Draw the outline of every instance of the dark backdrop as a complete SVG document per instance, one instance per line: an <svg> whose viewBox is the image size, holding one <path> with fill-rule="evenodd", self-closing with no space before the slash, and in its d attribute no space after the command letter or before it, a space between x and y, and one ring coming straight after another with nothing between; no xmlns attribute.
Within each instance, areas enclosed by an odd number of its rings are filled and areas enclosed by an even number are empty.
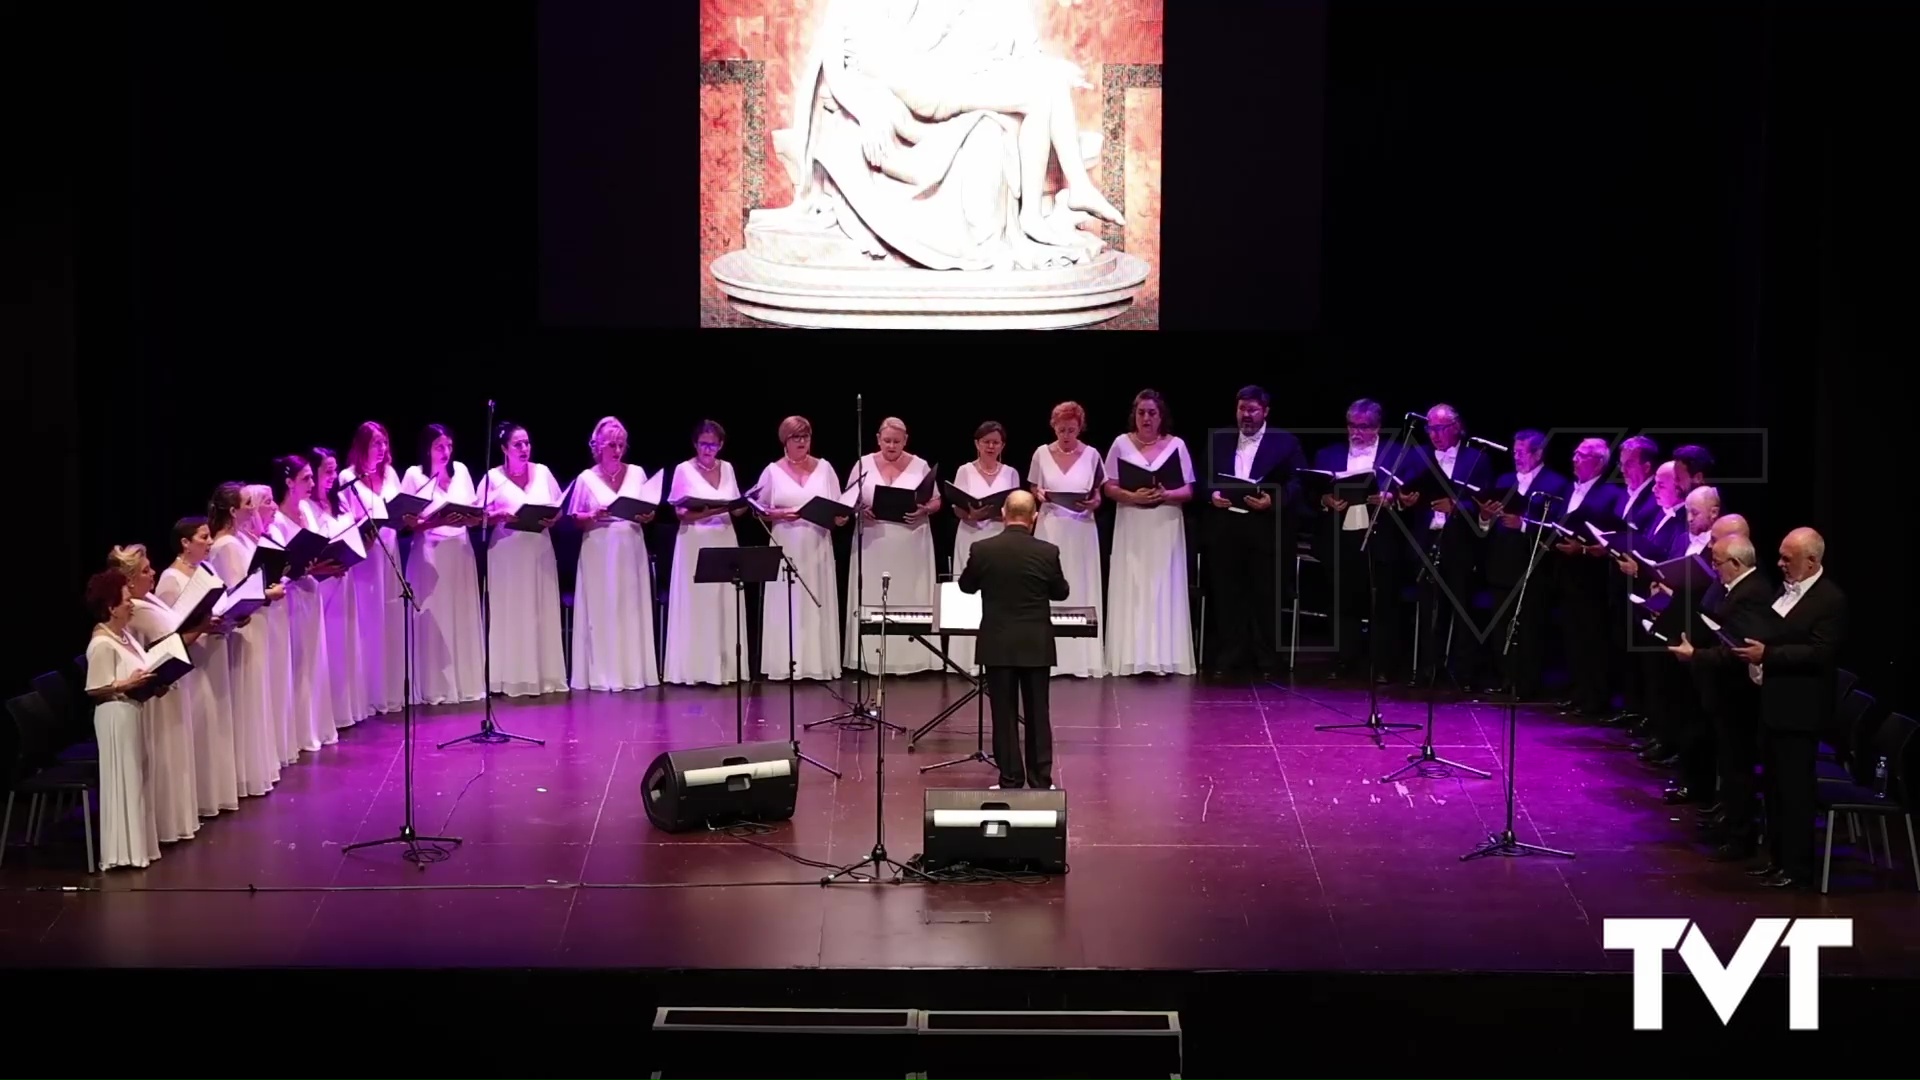
<svg viewBox="0 0 1920 1080"><path fill-rule="evenodd" d="M1265 382L1288 426L1337 426L1342 404L1364 392L1397 412L1446 397L1495 438L1517 426L1766 430L1701 435L1756 483L1727 488L1768 546L1792 523L1821 526L1858 613L1850 660L1896 697L1916 643L1906 608L1915 584L1904 546L1886 542L1905 506L1883 469L1905 462L1900 301L1910 296L1911 182L1899 150L1912 40L1896 8L1712 11L1524 5L1460 9L1340 3L1327 15L1320 317L1293 332L926 338L542 328L539 28L531 9L512 5L344 5L296 24L251 5L174 4L9 13L32 101L5 220L24 289L7 291L23 360L2 375L27 455L20 483L46 496L47 527L15 529L22 609L44 627L7 654L7 685L80 646L79 582L114 540L156 541L220 479L263 477L268 456L317 441L342 443L367 415L387 420L404 450L421 421L449 422L474 466L486 398L532 427L538 455L564 475L582 466L593 420L621 414L648 468L678 460L693 420L712 415L735 433L729 455L750 475L774 452L773 424L790 411L814 418L822 453L844 466L854 451L853 395L865 394L868 430L887 412L910 421L917 451L953 468L975 423L990 416L1011 424L1016 461L1043 437L1046 408L1066 396L1085 402L1103 447L1139 386L1158 386L1188 436L1225 417L1240 382ZM1169 63L1244 74L1182 76L1217 90L1212 122L1169 101L1168 153L1190 177L1169 202L1166 249L1205 250L1213 258L1196 286L1227 299L1191 309L1260 317L1263 178L1200 151L1249 116L1261 81L1188 18L1168 27ZM685 153L635 194L690 207L697 138L690 104L660 108ZM662 29L654 69L693 63L693 29ZM696 320L692 298L647 309L680 327ZM1243 241L1219 252L1195 238L1225 222Z"/></svg>

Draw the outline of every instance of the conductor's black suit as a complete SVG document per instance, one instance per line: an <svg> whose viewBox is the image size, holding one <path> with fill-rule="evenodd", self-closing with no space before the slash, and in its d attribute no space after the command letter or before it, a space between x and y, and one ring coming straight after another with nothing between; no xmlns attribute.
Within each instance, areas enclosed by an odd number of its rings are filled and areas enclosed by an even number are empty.
<svg viewBox="0 0 1920 1080"><path fill-rule="evenodd" d="M1051 787L1051 736L1048 702L1049 680L1056 658L1050 604L1068 599L1070 589L1057 546L1032 536L1030 524L1009 522L1002 534L974 543L958 582L962 592L982 594L981 617L975 659L985 670L994 728L994 748L1002 788ZM1026 722L1024 768L1017 728L1021 714Z"/></svg>

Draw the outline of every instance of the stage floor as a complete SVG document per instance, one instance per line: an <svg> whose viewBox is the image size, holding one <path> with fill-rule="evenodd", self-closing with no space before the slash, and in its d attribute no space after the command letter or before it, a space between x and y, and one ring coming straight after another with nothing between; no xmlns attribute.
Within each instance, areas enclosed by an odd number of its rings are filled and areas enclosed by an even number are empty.
<svg viewBox="0 0 1920 1080"><path fill-rule="evenodd" d="M1069 794L1071 874L1034 884L819 887L821 871L722 833L672 837L651 829L640 804L640 773L658 752L734 740L732 690L675 687L628 694L579 693L496 705L502 728L547 739L547 746L432 746L476 728L478 707L421 710L418 827L465 839L446 861L417 870L394 847L342 854L344 844L394 834L402 820L400 719L376 717L286 772L278 790L212 822L149 869L86 878L76 849L11 850L0 876L0 963L22 965L142 967L977 968L1629 971L1629 957L1601 949L1601 919L1614 916L1688 916L1727 957L1756 916L1836 914L1855 918L1855 947L1822 954L1827 975L1906 976L1920 970L1920 900L1902 850L1897 871L1836 859L1834 895L1780 894L1706 858L1689 818L1660 804L1661 778L1636 762L1617 733L1529 710L1520 715L1518 833L1523 840L1573 850L1578 858L1459 860L1502 824L1503 710L1450 699L1437 710L1439 754L1491 772L1494 779L1438 776L1378 782L1420 744L1418 731L1389 738L1383 750L1361 734L1316 732L1313 725L1364 719L1364 692L1139 678L1054 682L1057 782ZM806 751L845 772L839 781L804 764L796 817L756 840L802 858L835 865L861 858L875 841L874 732L818 728L802 737ZM918 767L974 748L971 705L909 755L900 735L887 743L886 847L901 860L920 851L923 788L988 786L995 773L980 763L920 774ZM921 677L889 682L889 719L914 728L966 688L961 680ZM787 691L770 683L747 692L747 740L785 738ZM842 709L825 687L803 684L797 698L802 723ZM1388 721L1422 721L1424 705L1390 690L1384 708Z"/></svg>

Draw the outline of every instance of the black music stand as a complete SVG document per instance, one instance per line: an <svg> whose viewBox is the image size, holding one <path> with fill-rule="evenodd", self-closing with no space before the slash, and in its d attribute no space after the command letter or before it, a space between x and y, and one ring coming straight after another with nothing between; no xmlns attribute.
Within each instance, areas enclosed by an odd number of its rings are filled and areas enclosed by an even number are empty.
<svg viewBox="0 0 1920 1080"><path fill-rule="evenodd" d="M697 555L694 579L695 584L730 584L734 587L736 631L734 646L736 670L736 743L744 742L744 709L743 616L746 585L750 583L764 584L777 580L782 566L783 550L776 546L752 547L704 547Z"/></svg>
<svg viewBox="0 0 1920 1080"><path fill-rule="evenodd" d="M966 756L920 767L921 774L944 768L978 761L997 767L997 763L985 750L984 740L986 687L984 674L976 658L976 673L968 676L972 685L967 693L944 709L923 727L913 733L908 747L911 753L913 743L937 727L971 699L976 705L976 750ZM957 582L940 583L935 612L935 635L944 636L952 630L947 621L947 597L949 590L959 593ZM979 626L977 617L972 620L973 625L958 628L977 639Z"/></svg>

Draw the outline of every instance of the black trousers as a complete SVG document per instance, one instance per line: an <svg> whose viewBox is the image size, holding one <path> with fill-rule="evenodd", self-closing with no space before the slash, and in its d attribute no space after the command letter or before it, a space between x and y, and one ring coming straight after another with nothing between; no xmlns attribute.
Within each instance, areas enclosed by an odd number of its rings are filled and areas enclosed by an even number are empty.
<svg viewBox="0 0 1920 1080"><path fill-rule="evenodd" d="M992 718L994 755L1000 771L1000 785L1004 788L1033 787L1043 789L1051 784L1051 734L1048 697L1050 668L990 666L985 669ZM1022 717L1025 721L1024 766L1019 728Z"/></svg>
<svg viewBox="0 0 1920 1080"><path fill-rule="evenodd" d="M1334 577L1337 663L1352 673L1358 673L1368 661L1362 650L1361 620L1368 621L1364 648L1371 651L1377 674L1389 678L1405 678L1409 668L1404 643L1408 617L1399 595L1406 582L1405 561L1382 553L1385 544L1405 542L1395 525L1383 523L1373 531L1373 539L1363 551L1361 544L1368 533L1360 530L1341 530L1338 536L1339 553L1336 564L1322 568Z"/></svg>
<svg viewBox="0 0 1920 1080"><path fill-rule="evenodd" d="M1730 840L1740 842L1752 840L1757 821L1755 767L1758 763L1757 700L1735 688L1732 692L1725 690L1714 714L1720 795L1719 799Z"/></svg>
<svg viewBox="0 0 1920 1080"><path fill-rule="evenodd" d="M1430 565L1416 558L1414 573L1418 581L1418 649L1415 661L1416 676L1423 681L1432 676L1442 658L1457 677L1471 679L1482 646L1481 635L1472 606L1474 586L1474 549L1467 543L1440 544L1436 529L1417 532L1422 549L1438 560L1437 581Z"/></svg>
<svg viewBox="0 0 1920 1080"><path fill-rule="evenodd" d="M1604 561L1595 557L1559 555L1558 582L1565 644L1572 685L1570 697L1577 709L1593 714L1610 711L1612 694L1609 679L1607 574L1612 568Z"/></svg>
<svg viewBox="0 0 1920 1080"><path fill-rule="evenodd" d="M1818 739L1814 733L1763 729L1760 733L1766 801L1767 834L1772 864L1797 881L1812 882L1815 871L1815 825L1817 780L1816 769Z"/></svg>
<svg viewBox="0 0 1920 1080"><path fill-rule="evenodd" d="M1250 667L1266 672L1278 669L1278 583L1282 575L1279 558L1293 559L1294 553L1274 536L1276 525L1271 514L1248 514L1217 522L1207 553L1207 574L1218 645L1205 660L1211 669L1226 671Z"/></svg>
<svg viewBox="0 0 1920 1080"><path fill-rule="evenodd" d="M1494 658L1500 663L1502 677L1523 701L1540 700L1544 691L1543 674L1547 630L1551 623L1552 590L1544 573L1537 568L1522 598L1519 584L1492 587L1496 617L1487 643ZM1513 636L1512 650L1502 657L1510 631ZM1519 625L1512 627L1517 612Z"/></svg>

